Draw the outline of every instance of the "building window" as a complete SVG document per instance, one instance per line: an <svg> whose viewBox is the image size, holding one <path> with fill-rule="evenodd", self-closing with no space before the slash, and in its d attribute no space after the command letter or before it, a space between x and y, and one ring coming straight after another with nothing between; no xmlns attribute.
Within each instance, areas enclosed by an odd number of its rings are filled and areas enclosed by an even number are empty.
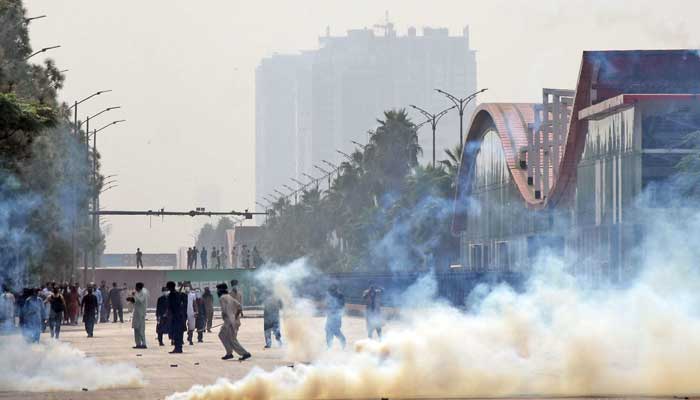
<svg viewBox="0 0 700 400"><path fill-rule="evenodd" d="M470 264L474 270L480 270L483 268L482 261L482 245L478 244L476 245L472 245L470 250L471 256Z"/></svg>
<svg viewBox="0 0 700 400"><path fill-rule="evenodd" d="M509 270L510 268L508 248L508 242L496 242L496 261L497 267L503 270Z"/></svg>
<svg viewBox="0 0 700 400"><path fill-rule="evenodd" d="M491 267L490 258L490 246L488 245L484 245L483 248L483 267L487 269Z"/></svg>

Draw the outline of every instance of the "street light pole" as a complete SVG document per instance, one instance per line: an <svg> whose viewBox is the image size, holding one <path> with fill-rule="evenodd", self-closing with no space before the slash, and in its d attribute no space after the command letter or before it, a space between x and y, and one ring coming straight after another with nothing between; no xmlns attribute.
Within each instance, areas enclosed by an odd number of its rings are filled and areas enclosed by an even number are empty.
<svg viewBox="0 0 700 400"><path fill-rule="evenodd" d="M97 177L97 133L109 127L127 121L125 120L116 120L105 125L99 129L93 131L93 185L96 189ZM93 214L92 227L92 244L91 248L92 252L92 263L93 281L95 276L95 270L98 262L97 251L97 241L99 226L97 214ZM92 209L95 211L99 211L99 201L100 191L95 190L93 194L92 205ZM107 109L97 114L99 115ZM109 109L117 108L116 106Z"/></svg>
<svg viewBox="0 0 700 400"><path fill-rule="evenodd" d="M444 95L453 102L456 107L458 108L460 121L460 146L463 146L463 121L464 111L471 100L473 100L479 94L489 89L485 88L476 92L475 92L464 98L458 98L451 94L440 89L434 89L439 93Z"/></svg>
<svg viewBox="0 0 700 400"><path fill-rule="evenodd" d="M52 49L60 48L62 46L58 45L55 45L57 46L52 46L43 48L35 52L24 58L24 61L26 61L33 57L34 56Z"/></svg>
<svg viewBox="0 0 700 400"><path fill-rule="evenodd" d="M315 183L316 188L318 191L318 179L308 174L304 173L301 174L303 175L311 180L311 182Z"/></svg>
<svg viewBox="0 0 700 400"><path fill-rule="evenodd" d="M425 110L412 104L410 106L418 111L426 117L432 128L432 163L434 169L436 162L436 128L439 120L451 110L457 107L455 106L450 107L436 114L432 114Z"/></svg>
<svg viewBox="0 0 700 400"><path fill-rule="evenodd" d="M313 165L313 167L324 173L328 175L328 189L330 189L330 187L331 173L329 172L317 165Z"/></svg>

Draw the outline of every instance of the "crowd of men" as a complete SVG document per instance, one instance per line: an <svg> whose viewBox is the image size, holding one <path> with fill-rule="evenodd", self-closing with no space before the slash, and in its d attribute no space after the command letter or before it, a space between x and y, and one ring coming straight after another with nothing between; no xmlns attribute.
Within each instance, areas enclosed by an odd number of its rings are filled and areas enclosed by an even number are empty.
<svg viewBox="0 0 700 400"><path fill-rule="evenodd" d="M220 269L226 267L228 255L223 246L219 248L212 246L211 251L207 251L206 247L202 248L201 251L195 246L187 249L187 269L197 269L199 259L201 268L202 269L208 269L210 260L212 263L212 268Z"/></svg>
<svg viewBox="0 0 700 400"><path fill-rule="evenodd" d="M143 283L137 282L132 290L128 290L126 284L119 286L114 281L109 289L103 280L98 288L93 282L84 288L74 284L50 282L40 288L26 288L20 293L14 293L5 284L0 300L0 330L4 332L13 331L18 328L29 342L39 342L41 333L49 330L51 338L58 339L62 324L77 325L78 318L82 317L88 339L93 338L95 324L109 322L110 310L113 316L112 323L124 322L123 315L124 301L132 309L131 320L134 336L134 349L147 349L145 330L149 294ZM212 332L214 312L214 295L207 286L201 291L187 282L176 283L170 280L162 289L156 307L156 332L159 346L165 346L164 337L168 339L173 348L171 354L182 353L185 337L189 345L194 345L195 334L198 343L202 343L205 332ZM250 358L251 354L237 340L243 314L242 297L236 280L232 280L230 286L226 283L221 283L216 286L222 321L218 336L225 350L223 360L233 359L236 352L240 361ZM346 339L342 331L342 321L345 305L345 296L336 285L331 285L325 298L326 318L326 343L329 349L336 337L342 348L346 347ZM283 305L280 299L268 292L263 304L265 348L271 348L273 336L278 345L282 345L280 326L280 311ZM368 337L372 338L374 331L381 340L383 322L380 298L384 290L371 284L362 296L365 305Z"/></svg>

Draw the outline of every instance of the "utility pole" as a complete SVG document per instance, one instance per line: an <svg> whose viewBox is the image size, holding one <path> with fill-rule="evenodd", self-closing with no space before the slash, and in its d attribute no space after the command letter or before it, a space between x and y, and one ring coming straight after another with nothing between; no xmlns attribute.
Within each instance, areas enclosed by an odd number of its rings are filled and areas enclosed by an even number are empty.
<svg viewBox="0 0 700 400"><path fill-rule="evenodd" d="M487 90L487 87L464 98L458 98L449 93L444 91L440 89L434 89L439 93L444 95L453 102L458 109L459 113L460 125L460 146L463 146L464 143L463 138L463 121L464 111L471 100L473 100L479 94Z"/></svg>
<svg viewBox="0 0 700 400"><path fill-rule="evenodd" d="M451 110L457 107L455 106L450 107L436 114L432 114L425 110L412 104L410 106L418 111L426 117L432 128L432 164L434 169L436 162L436 128L439 120Z"/></svg>

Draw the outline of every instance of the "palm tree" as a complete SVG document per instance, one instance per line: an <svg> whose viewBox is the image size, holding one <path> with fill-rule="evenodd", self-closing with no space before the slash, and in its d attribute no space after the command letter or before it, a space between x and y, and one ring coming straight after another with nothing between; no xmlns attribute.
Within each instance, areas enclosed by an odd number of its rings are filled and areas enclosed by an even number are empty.
<svg viewBox="0 0 700 400"><path fill-rule="evenodd" d="M366 148L364 160L366 164L367 173L371 174L371 179L375 181L374 192L398 189L403 179L411 169L418 165L418 156L422 153L415 126L404 109L385 111L383 120L376 120L380 124L371 136L370 142Z"/></svg>

